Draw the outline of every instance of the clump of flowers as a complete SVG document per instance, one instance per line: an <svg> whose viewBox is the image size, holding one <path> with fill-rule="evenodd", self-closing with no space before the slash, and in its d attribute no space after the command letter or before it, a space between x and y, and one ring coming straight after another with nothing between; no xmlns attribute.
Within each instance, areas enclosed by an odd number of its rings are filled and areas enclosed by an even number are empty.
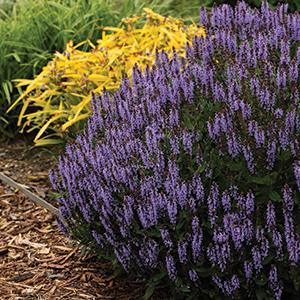
<svg viewBox="0 0 300 300"><path fill-rule="evenodd" d="M127 272L138 272L147 278L158 273L168 278L177 293L189 293L195 297L201 295L212 299L221 293L231 298L264 298L287 299L299 292L299 265L300 243L299 231L300 167L300 109L299 104L300 14L288 14L286 4L271 11L265 1L260 11L251 9L242 1L234 8L225 5L213 8L211 14L201 8L201 21L207 32L207 38L196 37L192 45L188 45L186 59L181 59L175 52L171 60L165 52L158 53L156 64L142 73L136 66L133 71L133 85L125 78L118 91L111 97L107 92L100 96L93 96L94 112L84 133L78 136L76 142L67 146L66 154L61 157L58 167L50 176L54 189L60 193L60 209L63 220L58 220L62 230L99 251L114 256Z"/></svg>

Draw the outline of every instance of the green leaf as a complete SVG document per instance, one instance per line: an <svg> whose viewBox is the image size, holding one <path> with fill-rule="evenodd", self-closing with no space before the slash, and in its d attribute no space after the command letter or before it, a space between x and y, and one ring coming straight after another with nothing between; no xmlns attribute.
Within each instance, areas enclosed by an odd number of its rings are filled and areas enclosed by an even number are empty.
<svg viewBox="0 0 300 300"><path fill-rule="evenodd" d="M273 191L269 193L269 195L270 199L274 201L275 202L282 202L282 199L279 193L275 191Z"/></svg>
<svg viewBox="0 0 300 300"><path fill-rule="evenodd" d="M183 286L179 288L180 292L185 293L190 293L191 291L191 289L185 286Z"/></svg>
<svg viewBox="0 0 300 300"><path fill-rule="evenodd" d="M266 289L259 288L261 289L257 289L255 290L256 298L258 300L269 300L274 299L274 298L267 294Z"/></svg>
<svg viewBox="0 0 300 300"><path fill-rule="evenodd" d="M9 124L9 123L4 117L0 116L0 120L7 124Z"/></svg>
<svg viewBox="0 0 300 300"><path fill-rule="evenodd" d="M155 285L152 285L148 286L143 297L143 300L147 300L151 298L155 290Z"/></svg>
<svg viewBox="0 0 300 300"><path fill-rule="evenodd" d="M7 82L2 83L2 85L5 95L6 99L9 104L11 103L11 98L10 94L12 89L11 88L11 84L8 80Z"/></svg>
<svg viewBox="0 0 300 300"><path fill-rule="evenodd" d="M202 165L201 163L196 171L196 173L203 173L205 171L206 167L205 163L202 163Z"/></svg>
<svg viewBox="0 0 300 300"><path fill-rule="evenodd" d="M256 280L255 278L255 283L259 286L265 286L267 282L265 278L257 278Z"/></svg>
<svg viewBox="0 0 300 300"><path fill-rule="evenodd" d="M21 62L20 56L16 53L10 53L5 56L6 58L13 57L18 63L22 63Z"/></svg>
<svg viewBox="0 0 300 300"><path fill-rule="evenodd" d="M151 278L149 282L153 283L157 283L161 281L166 275L166 273L164 272L159 272L159 273L151 277Z"/></svg>
<svg viewBox="0 0 300 300"><path fill-rule="evenodd" d="M209 277L211 274L211 268L199 267L201 268L197 268L194 270L196 270L198 275L201 277Z"/></svg>
<svg viewBox="0 0 300 300"><path fill-rule="evenodd" d="M239 171L243 169L243 167L244 163L242 162L233 162L228 165L229 170L234 171Z"/></svg>
<svg viewBox="0 0 300 300"><path fill-rule="evenodd" d="M275 172L272 173L263 177L251 177L251 181L254 183L261 185L271 185L275 183L277 177L277 173Z"/></svg>

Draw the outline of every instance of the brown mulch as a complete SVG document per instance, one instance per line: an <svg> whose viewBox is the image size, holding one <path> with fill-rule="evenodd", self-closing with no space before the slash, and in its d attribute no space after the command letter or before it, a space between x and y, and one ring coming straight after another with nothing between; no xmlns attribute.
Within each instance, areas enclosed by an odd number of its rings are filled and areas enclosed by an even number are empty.
<svg viewBox="0 0 300 300"><path fill-rule="evenodd" d="M19 192L4 185L0 182L0 299L87 299L141 299L145 288L141 282L124 277L114 277L113 269L109 263L97 261L95 257L90 254L84 254L78 245L64 237L58 230L53 216L44 209L34 204ZM18 182L24 184L41 197L48 200L50 199L48 176L49 169L55 162L54 155L51 155L51 151L43 151L31 148L21 143L15 145L0 144L0 170Z"/></svg>

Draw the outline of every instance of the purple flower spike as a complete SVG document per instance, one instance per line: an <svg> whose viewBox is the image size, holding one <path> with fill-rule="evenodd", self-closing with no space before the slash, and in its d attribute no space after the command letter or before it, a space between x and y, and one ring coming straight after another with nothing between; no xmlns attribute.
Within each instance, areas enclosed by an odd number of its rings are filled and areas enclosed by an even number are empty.
<svg viewBox="0 0 300 300"><path fill-rule="evenodd" d="M294 174L298 188L298 189L300 193L300 161L296 161L298 162L294 163Z"/></svg>
<svg viewBox="0 0 300 300"><path fill-rule="evenodd" d="M160 228L160 232L164 245L169 249L171 249L173 247L173 243L170 236L169 231L166 229L162 228L161 230Z"/></svg>
<svg viewBox="0 0 300 300"><path fill-rule="evenodd" d="M194 270L189 270L189 272L188 272L190 280L195 283L199 280L199 277L196 271Z"/></svg>
<svg viewBox="0 0 300 300"><path fill-rule="evenodd" d="M248 282L249 281L252 279L253 275L253 266L252 262L246 262L248 261L244 262L244 268L245 276Z"/></svg>
<svg viewBox="0 0 300 300"><path fill-rule="evenodd" d="M187 262L187 242L185 241L179 241L178 244L178 253L179 261L184 264L185 263Z"/></svg>
<svg viewBox="0 0 300 300"><path fill-rule="evenodd" d="M271 201L270 203L269 201L267 208L266 220L268 229L271 230L273 230L276 226L276 219L274 206Z"/></svg>
<svg viewBox="0 0 300 300"><path fill-rule="evenodd" d="M172 281L176 281L177 277L177 272L175 264L174 259L171 255L167 255L169 256L166 256L166 266L169 277L171 280Z"/></svg>
<svg viewBox="0 0 300 300"><path fill-rule="evenodd" d="M282 288L279 282L278 277L277 270L276 266L272 265L269 273L269 277L268 279L270 288L271 288L274 294L274 296L276 300L280 300L282 295Z"/></svg>

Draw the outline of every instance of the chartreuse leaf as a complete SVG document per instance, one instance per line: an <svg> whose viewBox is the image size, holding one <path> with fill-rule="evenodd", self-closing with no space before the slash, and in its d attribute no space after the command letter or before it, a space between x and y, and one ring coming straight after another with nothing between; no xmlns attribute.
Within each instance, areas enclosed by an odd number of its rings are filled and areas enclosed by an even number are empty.
<svg viewBox="0 0 300 300"><path fill-rule="evenodd" d="M34 141L37 141L42 135L46 130L51 123L52 123L56 120L60 118L60 115L56 115L54 116L47 121L40 130L36 136Z"/></svg>
<svg viewBox="0 0 300 300"><path fill-rule="evenodd" d="M85 114L79 115L75 116L75 117L64 124L63 123L62 130L63 131L64 131L69 127L76 123L77 122L81 120L87 119L89 116L89 114L87 113Z"/></svg>
<svg viewBox="0 0 300 300"><path fill-rule="evenodd" d="M35 143L36 146L46 146L50 145L59 144L63 143L63 140L61 139L57 139L43 138L45 139L36 140Z"/></svg>
<svg viewBox="0 0 300 300"><path fill-rule="evenodd" d="M9 123L5 118L1 116L0 119L2 121L7 124L9 124Z"/></svg>

